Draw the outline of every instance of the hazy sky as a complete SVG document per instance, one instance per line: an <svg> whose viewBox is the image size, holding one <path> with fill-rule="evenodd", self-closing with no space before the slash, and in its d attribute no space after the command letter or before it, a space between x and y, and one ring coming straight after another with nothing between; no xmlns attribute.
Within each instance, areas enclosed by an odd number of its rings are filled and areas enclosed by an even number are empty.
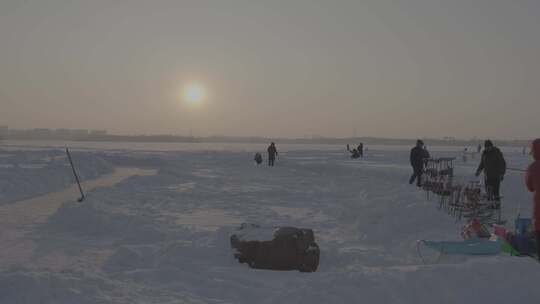
<svg viewBox="0 0 540 304"><path fill-rule="evenodd" d="M433 136L527 138L540 136L540 0L283 0L218 0L214 1L196 0L0 0L0 124L15 128L77 128L106 129L114 133L178 134L211 135L216 134L300 137L315 134L326 136L366 136L403 137ZM208 97L198 106L187 105L181 98L181 87L188 82L198 82L206 88Z"/></svg>

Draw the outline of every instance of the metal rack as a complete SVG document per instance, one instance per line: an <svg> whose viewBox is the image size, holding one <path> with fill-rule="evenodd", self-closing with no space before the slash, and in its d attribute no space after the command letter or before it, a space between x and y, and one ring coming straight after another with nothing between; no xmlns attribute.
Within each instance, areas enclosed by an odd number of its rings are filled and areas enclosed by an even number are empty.
<svg viewBox="0 0 540 304"><path fill-rule="evenodd" d="M422 187L426 192L428 200L434 195L438 198L439 202L438 208L445 211L459 222L464 218L468 220L475 218L486 224L501 223L501 218L500 201L494 199L487 193L483 191L483 185L477 181L472 181L465 185L461 184L454 184L454 167L453 162L456 158L430 158L425 160L425 173L423 176Z"/></svg>

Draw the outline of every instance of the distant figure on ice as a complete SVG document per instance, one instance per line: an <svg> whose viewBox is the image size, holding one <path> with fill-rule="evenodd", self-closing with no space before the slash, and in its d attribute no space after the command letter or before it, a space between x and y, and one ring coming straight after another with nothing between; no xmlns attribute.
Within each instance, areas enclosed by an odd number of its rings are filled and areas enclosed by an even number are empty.
<svg viewBox="0 0 540 304"><path fill-rule="evenodd" d="M462 157L463 161L463 162L467 162L468 154L468 149L466 146L463 151Z"/></svg>
<svg viewBox="0 0 540 304"><path fill-rule="evenodd" d="M531 152L535 161L528 167L526 174L526 185L529 191L534 192L533 207L533 211L532 215L535 232L538 254L540 260L540 197L540 137L539 139L534 140L531 146Z"/></svg>
<svg viewBox="0 0 540 304"><path fill-rule="evenodd" d="M430 157L429 153L424 146L424 142L419 139L416 143L415 147L411 149L410 156L410 163L413 169L413 173L409 180L409 184L413 184L416 178L417 183L416 183L418 187L421 187L421 177L424 171L425 160Z"/></svg>
<svg viewBox="0 0 540 304"><path fill-rule="evenodd" d="M363 158L364 152L364 147L363 143L359 143L359 144L357 148L359 155L359 156Z"/></svg>
<svg viewBox="0 0 540 304"><path fill-rule="evenodd" d="M355 159L361 157L361 154L360 154L358 149L354 148L351 151L349 144L347 144L347 152L348 150L351 154L351 158Z"/></svg>
<svg viewBox="0 0 540 304"><path fill-rule="evenodd" d="M257 152L254 157L254 159L257 165L260 165L262 162L263 161L261 153Z"/></svg>
<svg viewBox="0 0 540 304"><path fill-rule="evenodd" d="M268 165L270 166L274 166L274 162L276 157L278 154L276 147L274 142L272 142L268 148L267 150L268 154Z"/></svg>
<svg viewBox="0 0 540 304"><path fill-rule="evenodd" d="M477 153L480 153L482 149L481 144L478 144L477 149Z"/></svg>
<svg viewBox="0 0 540 304"><path fill-rule="evenodd" d="M486 192L490 200L500 201L500 184L504 177L506 169L506 163L503 154L498 148L494 146L491 140L486 140L484 144L484 151L482 152L481 161L476 172L476 176L479 176L482 171L484 171Z"/></svg>

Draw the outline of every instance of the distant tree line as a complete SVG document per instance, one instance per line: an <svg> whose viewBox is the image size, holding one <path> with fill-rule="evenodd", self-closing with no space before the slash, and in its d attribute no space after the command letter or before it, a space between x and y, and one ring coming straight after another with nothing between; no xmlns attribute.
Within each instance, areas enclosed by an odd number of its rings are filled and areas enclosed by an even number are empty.
<svg viewBox="0 0 540 304"><path fill-rule="evenodd" d="M261 137L221 136L221 135L201 137L161 134L163 135L118 135L108 134L103 130L88 130L80 129L76 130L62 129L51 130L47 129L15 130L8 130L6 126L0 129L0 138L16 140L55 140L88 141L127 142L183 142L190 143L197 142L216 143L220 142L225 143L267 143L273 141L281 143L296 144L320 144L343 145L362 142L367 145L413 145L416 139L368 137L354 137L336 138L319 136L310 138L277 138ZM449 146L474 147L483 141L476 139L463 140L450 137L444 137L443 139L431 138L423 138L424 142L430 146ZM523 147L529 144L529 140L495 140L497 145Z"/></svg>

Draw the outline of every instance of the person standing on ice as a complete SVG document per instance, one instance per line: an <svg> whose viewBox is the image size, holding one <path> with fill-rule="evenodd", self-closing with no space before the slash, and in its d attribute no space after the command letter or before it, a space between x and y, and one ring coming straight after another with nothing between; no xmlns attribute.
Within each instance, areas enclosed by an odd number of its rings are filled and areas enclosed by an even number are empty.
<svg viewBox="0 0 540 304"><path fill-rule="evenodd" d="M364 152L364 147L363 143L359 143L359 146L358 144L357 150L359 154L359 156L363 158Z"/></svg>
<svg viewBox="0 0 540 304"><path fill-rule="evenodd" d="M538 257L540 260L540 137L532 142L531 148L531 152L535 161L528 167L526 174L526 185L529 191L534 192L533 201L533 223L535 231L536 241L537 245Z"/></svg>
<svg viewBox="0 0 540 304"><path fill-rule="evenodd" d="M503 154L498 148L494 146L491 140L486 140L484 144L484 151L482 152L481 161L478 167L475 175L479 176L482 171L484 171L486 192L490 200L500 201L500 184L504 177L506 170L506 163Z"/></svg>
<svg viewBox="0 0 540 304"><path fill-rule="evenodd" d="M270 166L274 166L274 162L276 157L278 153L274 142L272 142L268 148L267 150L268 154L268 165Z"/></svg>
<svg viewBox="0 0 540 304"><path fill-rule="evenodd" d="M413 169L413 173L409 180L409 184L413 184L416 178L417 183L416 183L418 187L421 187L421 177L424 171L425 160L430 157L429 153L424 146L424 142L422 140L418 139L415 147L411 149L410 156L410 163Z"/></svg>

